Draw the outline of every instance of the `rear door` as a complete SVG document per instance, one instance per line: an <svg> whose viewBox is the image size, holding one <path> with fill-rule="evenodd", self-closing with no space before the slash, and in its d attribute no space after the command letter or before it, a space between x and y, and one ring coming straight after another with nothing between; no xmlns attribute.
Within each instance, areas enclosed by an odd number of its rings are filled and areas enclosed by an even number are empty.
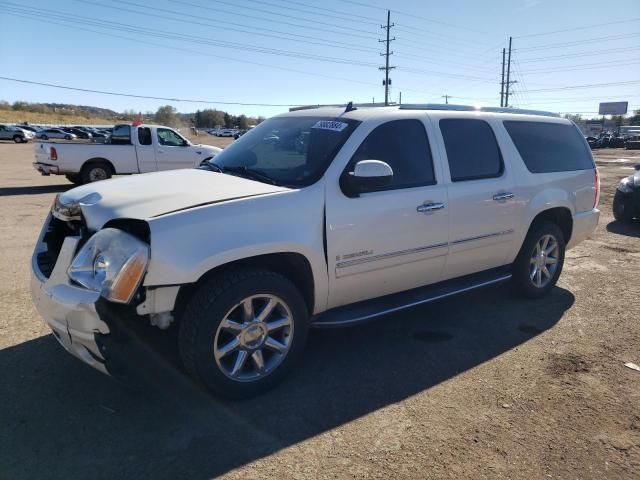
<svg viewBox="0 0 640 480"><path fill-rule="evenodd" d="M380 160L389 164L394 172L392 184L382 189L373 190L354 198L345 195L338 183L339 171L327 186L326 221L327 248L330 284L329 308L393 293L436 282L440 280L448 249L448 218L446 185L442 182L440 167L436 164L427 132L429 127L421 118L408 118L405 113L404 118L390 119L369 126L361 125L333 162L346 165L341 172L350 172L359 160Z"/></svg>
<svg viewBox="0 0 640 480"><path fill-rule="evenodd" d="M507 159L503 155L498 143L494 129L489 120L472 115L453 115L449 113L434 113L431 118L438 131L438 138L445 159L444 163L448 178L449 216L449 253L443 279L453 278L504 265L514 241L514 226L517 208L518 196L514 191L515 177Z"/></svg>

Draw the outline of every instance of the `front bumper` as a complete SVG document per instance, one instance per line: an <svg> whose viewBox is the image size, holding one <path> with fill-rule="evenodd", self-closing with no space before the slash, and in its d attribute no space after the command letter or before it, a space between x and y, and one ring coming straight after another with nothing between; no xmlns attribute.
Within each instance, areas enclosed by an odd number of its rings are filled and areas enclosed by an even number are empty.
<svg viewBox="0 0 640 480"><path fill-rule="evenodd" d="M107 324L101 320L96 310L96 304L100 299L100 294L72 284L67 274L67 269L74 257L80 238L76 236L69 236L65 238L51 275L47 278L38 264L38 254L46 251L47 247L43 240L52 217L49 216L41 233L32 258L31 293L36 308L60 344L70 353L84 362L104 373L108 373L105 357L105 347L96 340L101 336L109 334L110 330Z"/></svg>
<svg viewBox="0 0 640 480"><path fill-rule="evenodd" d="M38 171L43 175L45 176L49 176L51 174L59 174L59 167L57 166L47 164L38 162L35 162L31 165Z"/></svg>
<svg viewBox="0 0 640 480"><path fill-rule="evenodd" d="M594 207L594 209L584 212L577 213L573 218L573 230L570 241L566 247L568 250L584 240L595 231L600 217L600 210Z"/></svg>

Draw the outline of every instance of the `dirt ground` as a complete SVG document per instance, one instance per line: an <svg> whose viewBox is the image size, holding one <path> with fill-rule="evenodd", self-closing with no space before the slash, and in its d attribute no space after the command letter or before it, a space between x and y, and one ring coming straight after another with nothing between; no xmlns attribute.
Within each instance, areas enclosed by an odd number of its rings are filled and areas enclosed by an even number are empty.
<svg viewBox="0 0 640 480"><path fill-rule="evenodd" d="M29 263L33 245L55 194L71 187L63 177L41 177L32 169L33 145L0 143L0 478L98 478L141 479L273 478L640 479L640 372L623 367L625 362L640 362L640 222L626 227L612 220L611 203L617 181L630 174L640 152L612 150L597 153L602 182L601 223L592 238L567 253L565 268L558 286L545 300L523 301L511 296L507 286L487 289L390 316L381 321L349 329L312 332L302 365L278 389L256 399L236 403L220 401L200 389L169 364L148 370L148 380L135 385L120 384L72 358L56 342L32 306L29 290Z"/></svg>

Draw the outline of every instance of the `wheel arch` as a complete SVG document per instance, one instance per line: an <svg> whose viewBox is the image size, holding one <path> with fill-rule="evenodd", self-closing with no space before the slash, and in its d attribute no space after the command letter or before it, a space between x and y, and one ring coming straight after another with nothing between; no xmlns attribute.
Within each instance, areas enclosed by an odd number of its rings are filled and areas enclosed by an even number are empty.
<svg viewBox="0 0 640 480"><path fill-rule="evenodd" d="M244 268L250 268L265 269L280 274L292 282L300 291L305 301L309 315L313 314L316 299L315 282L313 272L310 261L303 254L295 252L279 252L275 253L269 253L243 258L219 265L205 272L196 282L187 284L181 285L175 302L173 311L176 318L180 317L189 300L199 287L214 276L223 275L230 270Z"/></svg>
<svg viewBox="0 0 640 480"><path fill-rule="evenodd" d="M112 162L109 160L105 158L97 157L95 157L85 161L82 165L80 169L80 172L86 167L92 164L100 163L104 163L106 164L111 168L112 174L116 174L117 173L115 168Z"/></svg>
<svg viewBox="0 0 640 480"><path fill-rule="evenodd" d="M549 221L558 225L563 234L565 244L569 244L573 231L573 217L570 209L565 206L559 206L546 209L541 211L533 218L528 230L527 234L538 224L544 221Z"/></svg>

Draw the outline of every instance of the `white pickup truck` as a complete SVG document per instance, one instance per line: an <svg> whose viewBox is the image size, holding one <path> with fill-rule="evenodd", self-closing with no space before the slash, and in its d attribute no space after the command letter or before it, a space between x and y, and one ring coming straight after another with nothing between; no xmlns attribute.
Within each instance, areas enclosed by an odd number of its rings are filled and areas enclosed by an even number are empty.
<svg viewBox="0 0 640 480"><path fill-rule="evenodd" d="M36 142L35 147L36 160L33 165L42 175L63 174L73 183L82 184L110 178L114 174L133 174L196 167L214 157L221 149L213 146L203 145L194 145L174 130L165 126L147 125L133 126L125 124L115 126L109 144Z"/></svg>

